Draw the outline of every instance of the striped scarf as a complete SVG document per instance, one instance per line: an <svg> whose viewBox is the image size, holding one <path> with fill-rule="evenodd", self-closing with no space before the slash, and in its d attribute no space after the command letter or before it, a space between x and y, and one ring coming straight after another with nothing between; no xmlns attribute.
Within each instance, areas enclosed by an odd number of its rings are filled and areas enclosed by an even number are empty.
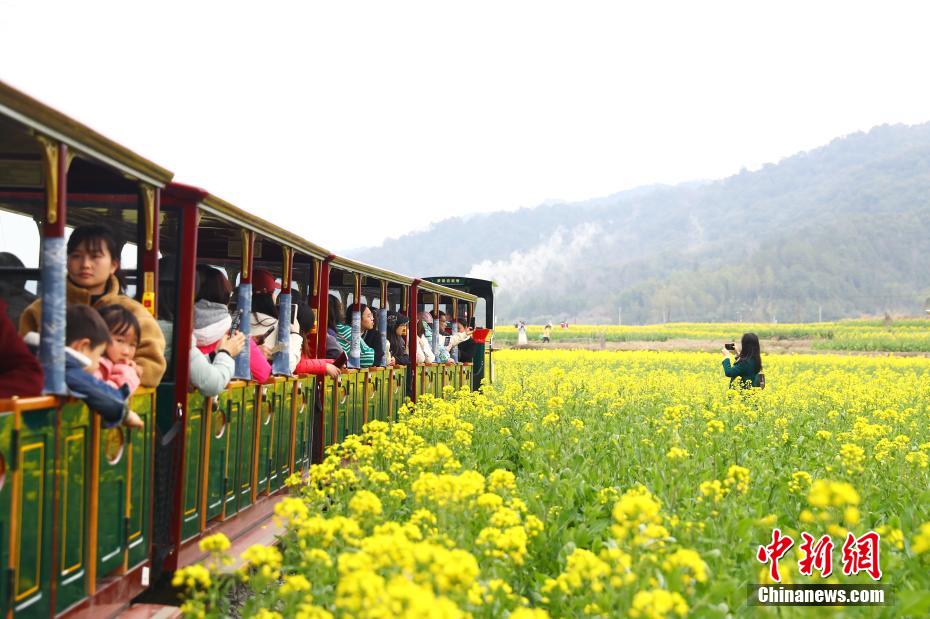
<svg viewBox="0 0 930 619"><path fill-rule="evenodd" d="M352 329L350 325L344 324L337 324L335 329L338 341L344 352L348 355L351 347ZM373 349L369 346L360 337L360 367L363 368L371 367L374 363L375 354Z"/></svg>

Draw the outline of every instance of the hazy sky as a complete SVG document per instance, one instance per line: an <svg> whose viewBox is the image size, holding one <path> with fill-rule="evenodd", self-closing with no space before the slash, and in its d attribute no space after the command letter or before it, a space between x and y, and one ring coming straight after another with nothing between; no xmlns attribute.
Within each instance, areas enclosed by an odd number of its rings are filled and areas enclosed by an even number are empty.
<svg viewBox="0 0 930 619"><path fill-rule="evenodd" d="M216 2L160 0L156 3L80 1L0 0L0 78L174 171L179 181L195 184L333 250L372 244L450 215L531 206L550 199L580 200L643 184L720 177L823 144L835 137L886 122L918 123L930 119L930 38L926 33L930 8L903 2L508 2Z"/></svg>

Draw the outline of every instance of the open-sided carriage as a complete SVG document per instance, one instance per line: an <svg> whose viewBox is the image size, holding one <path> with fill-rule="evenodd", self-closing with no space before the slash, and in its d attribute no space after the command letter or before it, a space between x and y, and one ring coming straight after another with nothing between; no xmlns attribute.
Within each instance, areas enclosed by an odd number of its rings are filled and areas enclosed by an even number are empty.
<svg viewBox="0 0 930 619"><path fill-rule="evenodd" d="M474 346L470 359L473 365L471 388L477 390L486 377L489 383L494 381L492 339L494 326L494 298L493 293L494 285L492 281L469 277L451 276L434 276L425 278L430 282L447 287L475 298L476 305L469 316L472 321L466 325L476 328L476 332L472 342Z"/></svg>
<svg viewBox="0 0 930 619"><path fill-rule="evenodd" d="M479 298L467 290L404 276L340 257L198 188L172 183L173 174L0 82L0 209L7 252L17 253L24 264L0 264L0 292L17 314L36 297L43 301L40 360L45 373L45 396L0 400L0 567L0 612L8 616L64 616L82 613L113 615L153 583L179 567L202 559L197 542L205 535L221 531L237 544L267 523L289 477L321 459L323 449L375 419L392 421L405 400L426 393L442 398L446 386L465 389L477 384L471 362L424 366L396 367L342 370L338 377L289 374L287 341L272 359L273 377L263 385L251 379L248 346L236 360L236 378L217 397L207 397L189 386L197 266L221 268L238 290L232 302L248 316L255 269L268 270L282 287L277 303L279 324L292 324L292 303L307 302L316 312L316 337L307 338L310 356L324 357L327 328L338 319L326 314L331 295L351 309L367 304L383 325L386 311L402 312L414 319L417 311L438 309L469 324ZM156 317L167 339L167 372L157 388L136 390L130 407L144 419L144 429L105 428L83 402L69 397L64 380L65 242L74 226L101 223L112 229L123 246L121 257L124 293L137 299ZM407 343L415 351L415 328Z"/></svg>

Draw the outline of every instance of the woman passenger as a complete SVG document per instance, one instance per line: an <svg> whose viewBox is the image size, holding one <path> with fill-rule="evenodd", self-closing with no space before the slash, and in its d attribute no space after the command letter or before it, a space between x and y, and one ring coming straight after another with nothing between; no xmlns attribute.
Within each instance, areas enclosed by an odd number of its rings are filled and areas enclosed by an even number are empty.
<svg viewBox="0 0 930 619"><path fill-rule="evenodd" d="M336 324L335 329L339 343L346 355L350 354L352 334L351 322L354 309L354 305L350 305L346 310L345 315L345 322ZM360 368L367 368L372 366L375 361L375 354L373 349L360 337L359 343L360 351L359 364ZM364 304L360 306L360 329L362 334L369 330L373 329L374 323L373 315L370 309Z"/></svg>
<svg viewBox="0 0 930 619"><path fill-rule="evenodd" d="M196 295L194 310L194 339L197 347L203 354L221 353L220 344L227 341L232 322L228 307L232 294L232 288L226 275L218 269L207 266L197 267L200 274L200 285ZM264 384L271 376L271 366L253 339L249 337L250 355L250 367L253 380Z"/></svg>
<svg viewBox="0 0 930 619"><path fill-rule="evenodd" d="M307 303L297 303L297 317L299 328L303 341L300 352L301 358L294 371L295 374L308 374L320 376L328 375L334 378L339 376L340 371L333 363L333 359L329 358L320 359L310 356L309 337L315 325L315 314Z"/></svg>
<svg viewBox="0 0 930 619"><path fill-rule="evenodd" d="M273 357L273 350L278 342L278 310L275 299L277 293L280 289L280 285L269 271L262 269L256 269L253 274L251 307L252 311L250 318L252 337L256 340L269 362ZM292 316L292 324L290 330L289 363L289 370L293 372L300 359L300 351L302 340L298 332L296 316Z"/></svg>
<svg viewBox="0 0 930 619"><path fill-rule="evenodd" d="M362 307L366 309L372 317L369 327L365 319L365 312L363 309L362 321L363 341L374 351L374 366L388 366L392 365L390 356L385 363L385 353L380 331L377 327L377 323L375 319L373 310L363 305Z"/></svg>
<svg viewBox="0 0 930 619"><path fill-rule="evenodd" d="M431 342L427 334L427 324L432 322L432 316L426 311L419 313L416 325L417 332L416 351L416 360L418 364L425 363L435 363L436 358L433 352Z"/></svg>
<svg viewBox="0 0 930 619"><path fill-rule="evenodd" d="M403 366L408 366L410 362L407 345L408 328L409 320L404 314L392 312L388 314L387 325L388 329L387 338L389 351L396 365Z"/></svg>
<svg viewBox="0 0 930 619"><path fill-rule="evenodd" d="M141 386L146 387L156 387L160 382L166 370L164 335L152 315L138 302L124 294L119 278L120 260L120 247L112 231L103 225L89 225L75 228L67 242L67 303L87 305L99 308L109 305L119 305L126 308L135 316L140 326L139 343L132 358L141 370ZM19 330L21 334L39 331L41 322L41 298L27 307L20 318Z"/></svg>
<svg viewBox="0 0 930 619"><path fill-rule="evenodd" d="M327 313L326 358L338 359L340 355L344 353L343 349L338 337L336 326L341 317L345 314L345 309L340 299L331 293L328 298Z"/></svg>

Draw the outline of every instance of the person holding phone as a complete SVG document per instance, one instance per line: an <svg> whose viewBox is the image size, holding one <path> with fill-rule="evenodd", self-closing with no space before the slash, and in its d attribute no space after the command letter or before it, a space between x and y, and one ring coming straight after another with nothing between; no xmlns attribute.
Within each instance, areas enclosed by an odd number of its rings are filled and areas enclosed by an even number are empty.
<svg viewBox="0 0 930 619"><path fill-rule="evenodd" d="M228 308L232 295L232 288L228 279L222 271L207 265L199 265L198 272L200 279L194 310L194 342L198 350L208 357L208 361L213 363L218 355L225 354L234 358L245 347L244 336L233 328L233 319ZM271 367L253 338L249 338L250 354L250 367L253 380L264 384L271 375ZM242 320L241 313L237 312L238 320Z"/></svg>
<svg viewBox="0 0 930 619"><path fill-rule="evenodd" d="M730 378L730 387L748 388L761 386L761 378L762 367L760 342L758 336L753 333L745 333L739 343L727 343L721 350L724 357L722 363L725 375ZM731 361L731 355L735 357L735 361Z"/></svg>
<svg viewBox="0 0 930 619"><path fill-rule="evenodd" d="M275 300L275 293L280 290L281 286L270 272L264 269L256 269L253 274L252 312L250 318L252 335L267 360L271 361L277 349L278 341L278 310ZM292 374L300 362L303 340L297 319L296 304L291 305L291 324L289 328L289 369Z"/></svg>

